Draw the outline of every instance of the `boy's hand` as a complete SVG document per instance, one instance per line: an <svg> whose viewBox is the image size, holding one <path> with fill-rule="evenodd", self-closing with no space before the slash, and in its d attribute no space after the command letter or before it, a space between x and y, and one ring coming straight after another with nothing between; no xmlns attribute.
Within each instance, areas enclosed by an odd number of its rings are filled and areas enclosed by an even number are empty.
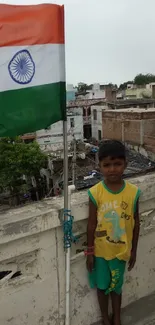
<svg viewBox="0 0 155 325"><path fill-rule="evenodd" d="M86 261L88 273L89 271L91 273L93 271L94 265L94 256L92 255L88 255L87 258L87 263Z"/></svg>
<svg viewBox="0 0 155 325"><path fill-rule="evenodd" d="M130 271L134 268L136 261L136 257L137 253L136 255L136 250L134 250L131 252L131 256L128 264L128 271Z"/></svg>

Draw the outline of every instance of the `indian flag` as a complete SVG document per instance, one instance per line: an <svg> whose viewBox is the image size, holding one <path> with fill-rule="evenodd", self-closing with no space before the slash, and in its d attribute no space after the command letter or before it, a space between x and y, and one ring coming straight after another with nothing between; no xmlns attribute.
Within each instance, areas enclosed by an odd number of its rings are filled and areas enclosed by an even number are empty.
<svg viewBox="0 0 155 325"><path fill-rule="evenodd" d="M0 137L9 136L15 136L45 128L59 120L64 120L66 116L65 85L65 60L64 37L64 7L51 4L46 4L30 6L25 6L5 5L1 4L0 7Z"/></svg>

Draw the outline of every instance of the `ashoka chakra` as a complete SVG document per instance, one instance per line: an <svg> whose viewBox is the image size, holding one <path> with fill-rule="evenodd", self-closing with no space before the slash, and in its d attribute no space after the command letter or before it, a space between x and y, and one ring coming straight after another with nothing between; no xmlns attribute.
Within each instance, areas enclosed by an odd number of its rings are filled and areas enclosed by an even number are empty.
<svg viewBox="0 0 155 325"><path fill-rule="evenodd" d="M20 84L27 84L31 82L35 73L35 64L33 60L31 55L28 50L21 50L16 53L11 60L8 66L8 68L11 78L16 82Z"/></svg>

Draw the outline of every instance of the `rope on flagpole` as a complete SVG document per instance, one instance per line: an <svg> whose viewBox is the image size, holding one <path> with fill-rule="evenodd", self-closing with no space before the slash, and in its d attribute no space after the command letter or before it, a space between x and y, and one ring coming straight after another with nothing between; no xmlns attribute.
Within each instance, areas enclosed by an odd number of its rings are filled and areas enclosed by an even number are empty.
<svg viewBox="0 0 155 325"><path fill-rule="evenodd" d="M71 214L71 210L68 210L64 209L64 219L63 224L64 240L64 249L66 249L70 248L72 243L76 243L78 239L77 238L73 233L73 231L72 230L74 217ZM67 220L65 220L65 217L67 217Z"/></svg>

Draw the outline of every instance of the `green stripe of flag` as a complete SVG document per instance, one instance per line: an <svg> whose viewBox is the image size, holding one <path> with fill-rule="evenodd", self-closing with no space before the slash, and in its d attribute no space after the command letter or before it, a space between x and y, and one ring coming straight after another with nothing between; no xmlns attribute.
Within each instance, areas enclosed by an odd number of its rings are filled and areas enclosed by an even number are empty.
<svg viewBox="0 0 155 325"><path fill-rule="evenodd" d="M14 136L36 131L40 129L45 129L50 125L60 120L66 119L66 86L64 82L59 82L61 83L56 83L15 90L0 92L0 137L14 137Z"/></svg>

